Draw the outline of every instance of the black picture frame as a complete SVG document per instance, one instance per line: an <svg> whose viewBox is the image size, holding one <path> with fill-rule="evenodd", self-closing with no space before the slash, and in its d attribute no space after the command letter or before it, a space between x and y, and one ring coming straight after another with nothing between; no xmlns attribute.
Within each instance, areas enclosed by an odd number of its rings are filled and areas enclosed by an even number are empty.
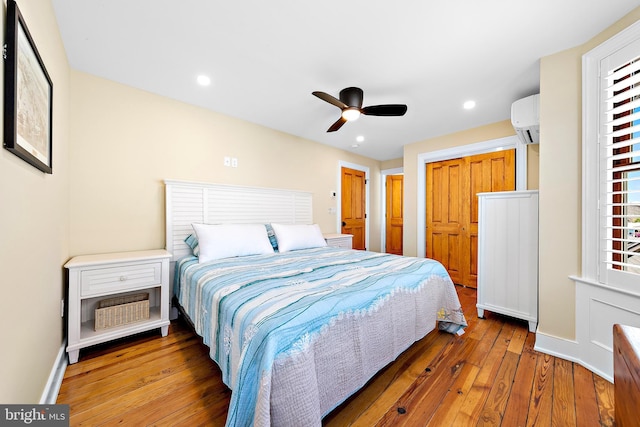
<svg viewBox="0 0 640 427"><path fill-rule="evenodd" d="M4 105L4 147L14 154L45 173L52 174L53 145L52 141L53 95L53 85L51 80L15 0L7 0L7 9L5 60Z"/></svg>

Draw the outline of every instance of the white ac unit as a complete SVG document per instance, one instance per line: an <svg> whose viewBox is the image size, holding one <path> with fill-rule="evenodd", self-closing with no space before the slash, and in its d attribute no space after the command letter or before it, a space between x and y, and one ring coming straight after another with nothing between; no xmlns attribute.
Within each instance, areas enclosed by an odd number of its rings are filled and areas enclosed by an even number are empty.
<svg viewBox="0 0 640 427"><path fill-rule="evenodd" d="M539 125L539 94L537 94L515 101L511 107L511 121L518 137L526 144L534 144L539 143L540 132Z"/></svg>

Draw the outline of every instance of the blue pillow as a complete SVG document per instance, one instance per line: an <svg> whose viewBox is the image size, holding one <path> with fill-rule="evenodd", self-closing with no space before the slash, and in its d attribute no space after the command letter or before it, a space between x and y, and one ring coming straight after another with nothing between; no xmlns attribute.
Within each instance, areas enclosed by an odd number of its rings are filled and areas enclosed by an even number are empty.
<svg viewBox="0 0 640 427"><path fill-rule="evenodd" d="M266 229L269 240L274 250L274 251L278 251L278 244L277 239L275 233L271 224L265 224Z"/></svg>
<svg viewBox="0 0 640 427"><path fill-rule="evenodd" d="M197 257L199 256L199 245L197 237L193 234L189 234L184 240L184 241L192 250L193 255Z"/></svg>

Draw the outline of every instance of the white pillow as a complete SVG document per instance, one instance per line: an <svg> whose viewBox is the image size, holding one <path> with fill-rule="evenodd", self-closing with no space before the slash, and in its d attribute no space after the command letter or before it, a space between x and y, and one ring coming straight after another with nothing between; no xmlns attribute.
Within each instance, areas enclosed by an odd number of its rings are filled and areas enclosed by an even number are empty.
<svg viewBox="0 0 640 427"><path fill-rule="evenodd" d="M212 260L232 257L263 254L273 253L273 248L269 240L265 226L262 224L226 224L222 225L200 224L192 224L198 238L200 252L199 255L199 262L202 263Z"/></svg>
<svg viewBox="0 0 640 427"><path fill-rule="evenodd" d="M285 252L295 250L320 247L326 246L326 242L318 224L306 225L295 225L271 224L275 233L278 245L279 252Z"/></svg>

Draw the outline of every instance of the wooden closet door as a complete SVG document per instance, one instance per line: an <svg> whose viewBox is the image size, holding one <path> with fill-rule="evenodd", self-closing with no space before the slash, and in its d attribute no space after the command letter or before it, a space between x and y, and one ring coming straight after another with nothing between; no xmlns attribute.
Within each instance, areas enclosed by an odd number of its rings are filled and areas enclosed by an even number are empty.
<svg viewBox="0 0 640 427"><path fill-rule="evenodd" d="M454 283L475 288L477 287L478 241L478 199L476 194L480 192L507 191L515 190L515 150L505 150L426 164L426 256L441 262L448 271Z"/></svg>
<svg viewBox="0 0 640 427"><path fill-rule="evenodd" d="M468 261L465 265L466 270L464 273L465 281L464 285L470 287L477 288L478 259L478 200L477 193L486 192L509 191L515 190L515 149L471 156L467 158L469 182L468 190L469 194L464 197L468 202L469 216L468 237L465 241L468 245L465 250L468 254Z"/></svg>
<svg viewBox="0 0 640 427"><path fill-rule="evenodd" d="M464 159L450 160L426 164L426 190L427 194L426 219L426 256L441 262L448 271L454 283L462 284L464 269L463 265L466 261L463 257L463 236L464 226L468 219L464 218L465 212L463 205L464 188L463 184L465 164Z"/></svg>

